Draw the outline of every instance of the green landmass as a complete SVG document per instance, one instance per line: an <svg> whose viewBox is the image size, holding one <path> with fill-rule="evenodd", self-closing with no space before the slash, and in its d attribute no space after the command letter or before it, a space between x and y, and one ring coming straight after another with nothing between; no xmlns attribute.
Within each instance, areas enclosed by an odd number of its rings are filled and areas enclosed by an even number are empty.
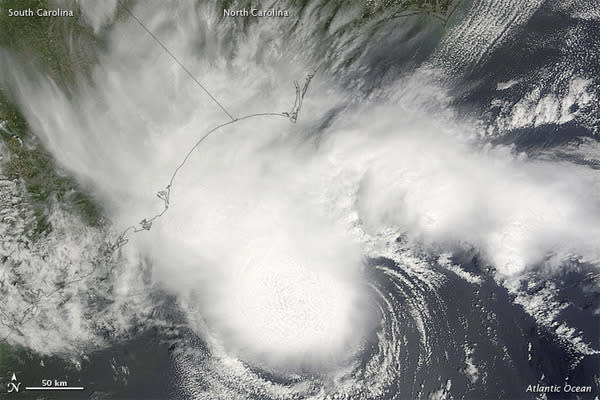
<svg viewBox="0 0 600 400"><path fill-rule="evenodd" d="M80 11L74 7L75 16L71 18L52 18L35 16L23 18L8 17L8 9L50 9L47 1L31 0L0 0L0 48L9 49L25 64L33 62L39 64L60 86L72 81L75 73L87 73L94 62L96 40L92 30L80 23ZM66 39L71 40L74 45L69 46Z"/></svg>
<svg viewBox="0 0 600 400"><path fill-rule="evenodd" d="M27 197L34 211L35 221L28 231L30 235L29 239L33 240L52 231L52 226L48 218L53 202L77 213L90 225L97 226L103 224L102 209L75 181L66 174L61 172L52 157L42 146L30 130L25 118L19 111L6 87L0 86L0 140L8 154L2 161L0 166L3 177L19 182L26 190ZM60 87L66 88L73 83L76 75L88 73L96 61L94 55L99 44L90 29L79 22L79 10L73 5L76 16L72 18L45 18L41 17L13 18L8 17L8 9L49 9L48 1L28 0L0 0L0 49L8 52L26 67L32 67L50 77ZM11 346L0 339L0 373L2 377L18 364L27 350Z"/></svg>
<svg viewBox="0 0 600 400"><path fill-rule="evenodd" d="M62 205L79 213L87 223L95 227L102 223L102 210L90 197L86 195L76 182L65 174L59 174L60 169L56 165L50 154L43 148L30 132L24 118L13 104L0 94L0 120L5 121L5 129L0 129L0 139L4 144L9 154L2 164L2 175L11 180L16 180L22 182L27 191L30 202L34 209L36 220L36 226L30 231L35 235L48 234L52 228L48 220L48 214L50 210L51 200L56 199Z"/></svg>
<svg viewBox="0 0 600 400"><path fill-rule="evenodd" d="M7 49L25 65L34 62L38 70L45 71L59 86L66 87L73 82L76 74L85 73L90 70L95 61L94 54L97 43L92 31L79 22L79 11L75 8L76 16L72 18L49 18L39 17L15 18L8 17L8 9L49 8L48 1L30 0L0 0L0 48ZM81 189L74 180L60 173L50 154L45 151L30 131L24 117L10 99L10 95L5 88L0 87L0 121L4 121L4 129L0 129L0 137L9 153L8 159L2 166L3 175L12 180L19 180L23 182L36 210L37 226L34 232L41 234L51 231L51 227L47 220L49 200L53 197L78 211L89 224L96 225L101 224L101 209Z"/></svg>

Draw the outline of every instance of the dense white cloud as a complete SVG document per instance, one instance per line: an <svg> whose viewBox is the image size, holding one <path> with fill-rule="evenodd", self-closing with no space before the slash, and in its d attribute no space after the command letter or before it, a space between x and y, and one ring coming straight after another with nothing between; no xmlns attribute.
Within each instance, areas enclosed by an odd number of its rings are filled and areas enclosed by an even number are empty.
<svg viewBox="0 0 600 400"><path fill-rule="evenodd" d="M517 273L550 257L559 258L577 254L596 261L600 252L595 239L600 233L599 216L598 179L593 170L563 162L537 161L516 153L509 147L484 145L468 139L469 130L475 137L476 129L457 122L437 120L410 108L396 104L373 107L332 127L334 132L328 140L329 151L336 155L336 164L350 162L357 170L359 186L356 205L365 228L376 232L388 228L409 232L413 238L448 246L473 245L482 250L487 260L505 274Z"/></svg>

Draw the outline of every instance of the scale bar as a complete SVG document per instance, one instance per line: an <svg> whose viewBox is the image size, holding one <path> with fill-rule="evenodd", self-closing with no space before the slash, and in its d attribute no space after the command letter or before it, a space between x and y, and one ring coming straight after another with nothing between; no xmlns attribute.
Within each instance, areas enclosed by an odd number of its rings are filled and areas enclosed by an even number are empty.
<svg viewBox="0 0 600 400"><path fill-rule="evenodd" d="M84 390L84 387L79 387L71 386L69 387L25 387L25 390L60 390L58 391L67 390Z"/></svg>

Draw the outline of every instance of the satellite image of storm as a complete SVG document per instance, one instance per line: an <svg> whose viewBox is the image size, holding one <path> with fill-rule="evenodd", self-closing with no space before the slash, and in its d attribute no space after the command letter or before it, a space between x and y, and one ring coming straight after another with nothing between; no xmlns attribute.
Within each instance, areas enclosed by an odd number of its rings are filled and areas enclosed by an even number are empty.
<svg viewBox="0 0 600 400"><path fill-rule="evenodd" d="M600 0L0 0L0 400L600 400Z"/></svg>

